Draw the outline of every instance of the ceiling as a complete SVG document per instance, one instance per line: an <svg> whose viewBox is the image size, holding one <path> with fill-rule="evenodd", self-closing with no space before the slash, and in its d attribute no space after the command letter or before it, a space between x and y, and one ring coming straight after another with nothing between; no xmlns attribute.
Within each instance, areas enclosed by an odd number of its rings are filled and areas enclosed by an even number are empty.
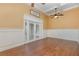
<svg viewBox="0 0 79 59"><path fill-rule="evenodd" d="M51 13L52 9L53 11L55 7L56 9L56 7L59 8L57 7L64 9L65 9L75 6L79 6L79 3L44 3L46 4L39 3L35 3L35 8L39 10L43 10L43 12L45 12L47 14Z"/></svg>
<svg viewBox="0 0 79 59"><path fill-rule="evenodd" d="M55 8L56 7L60 6L61 5L62 6L66 4L56 3L47 3L43 5L40 3L39 3L35 4L35 6L36 8L44 10L44 12L47 12Z"/></svg>

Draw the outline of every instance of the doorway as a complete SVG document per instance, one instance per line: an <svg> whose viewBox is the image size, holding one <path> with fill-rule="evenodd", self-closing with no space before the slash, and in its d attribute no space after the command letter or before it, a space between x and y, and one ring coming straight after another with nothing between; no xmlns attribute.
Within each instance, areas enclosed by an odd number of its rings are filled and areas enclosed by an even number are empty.
<svg viewBox="0 0 79 59"><path fill-rule="evenodd" d="M30 16L30 19L25 18L25 37L27 41L32 41L36 40L41 39L43 35L42 36L43 32L43 25L42 21L36 18L31 18ZM32 20L31 21L31 19L32 19Z"/></svg>

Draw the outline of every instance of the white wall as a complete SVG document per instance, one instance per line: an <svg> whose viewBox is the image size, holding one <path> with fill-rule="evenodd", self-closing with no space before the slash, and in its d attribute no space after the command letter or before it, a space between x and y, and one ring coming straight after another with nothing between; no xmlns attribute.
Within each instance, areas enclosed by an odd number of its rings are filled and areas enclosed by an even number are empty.
<svg viewBox="0 0 79 59"><path fill-rule="evenodd" d="M59 38L69 40L71 40L79 42L79 30L77 29L48 29L50 30L45 30L46 33L44 34L48 36L46 37Z"/></svg>
<svg viewBox="0 0 79 59"><path fill-rule="evenodd" d="M9 29L3 30L5 29L0 29L0 51L3 51L14 47L19 46L28 42L26 42L24 30L16 29ZM79 42L79 30L75 29L50 29L48 30L43 30L43 38L47 37L58 38L64 39L67 40L71 40Z"/></svg>
<svg viewBox="0 0 79 59"><path fill-rule="evenodd" d="M25 38L24 31L19 29L7 29L3 30L5 29L0 29L0 51L2 51L13 47L18 45L19 44L23 43L25 40L26 42Z"/></svg>

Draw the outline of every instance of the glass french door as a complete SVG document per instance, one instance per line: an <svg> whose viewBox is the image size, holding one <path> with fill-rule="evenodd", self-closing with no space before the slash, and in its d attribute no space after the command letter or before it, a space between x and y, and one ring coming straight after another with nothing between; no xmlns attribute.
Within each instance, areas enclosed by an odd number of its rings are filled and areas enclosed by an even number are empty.
<svg viewBox="0 0 79 59"><path fill-rule="evenodd" d="M36 39L39 38L40 30L40 25L38 24L36 24L36 29L35 33L36 35Z"/></svg>
<svg viewBox="0 0 79 59"><path fill-rule="evenodd" d="M37 39L39 39L41 31L41 26L40 28L41 24L36 22L27 21L25 24L25 32L26 40L29 41Z"/></svg>
<svg viewBox="0 0 79 59"><path fill-rule="evenodd" d="M34 32L34 23L29 23L29 40L33 40L35 35Z"/></svg>

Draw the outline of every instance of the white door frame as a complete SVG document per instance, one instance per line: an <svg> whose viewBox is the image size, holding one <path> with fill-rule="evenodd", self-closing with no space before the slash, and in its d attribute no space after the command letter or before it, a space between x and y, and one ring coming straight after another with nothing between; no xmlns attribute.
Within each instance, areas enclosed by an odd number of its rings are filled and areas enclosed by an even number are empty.
<svg viewBox="0 0 79 59"><path fill-rule="evenodd" d="M30 41L33 41L38 40L38 39L42 39L43 33L43 21L39 18L33 17L35 16L27 15L29 16L25 16L24 19L24 30L26 33L26 29L27 29L27 37L25 36L27 39L25 40L29 42L29 35L28 37L29 33L29 29L28 31L29 25L30 20L31 22L35 22L34 25L34 36L35 34L34 39ZM40 33L41 32L39 36L41 37L37 39L36 38L35 36L36 36L35 30L36 32L36 26L35 28L36 24L40 24L40 31L41 29ZM27 23L27 27L26 27L25 23ZM25 34L25 35L26 35L26 34Z"/></svg>

